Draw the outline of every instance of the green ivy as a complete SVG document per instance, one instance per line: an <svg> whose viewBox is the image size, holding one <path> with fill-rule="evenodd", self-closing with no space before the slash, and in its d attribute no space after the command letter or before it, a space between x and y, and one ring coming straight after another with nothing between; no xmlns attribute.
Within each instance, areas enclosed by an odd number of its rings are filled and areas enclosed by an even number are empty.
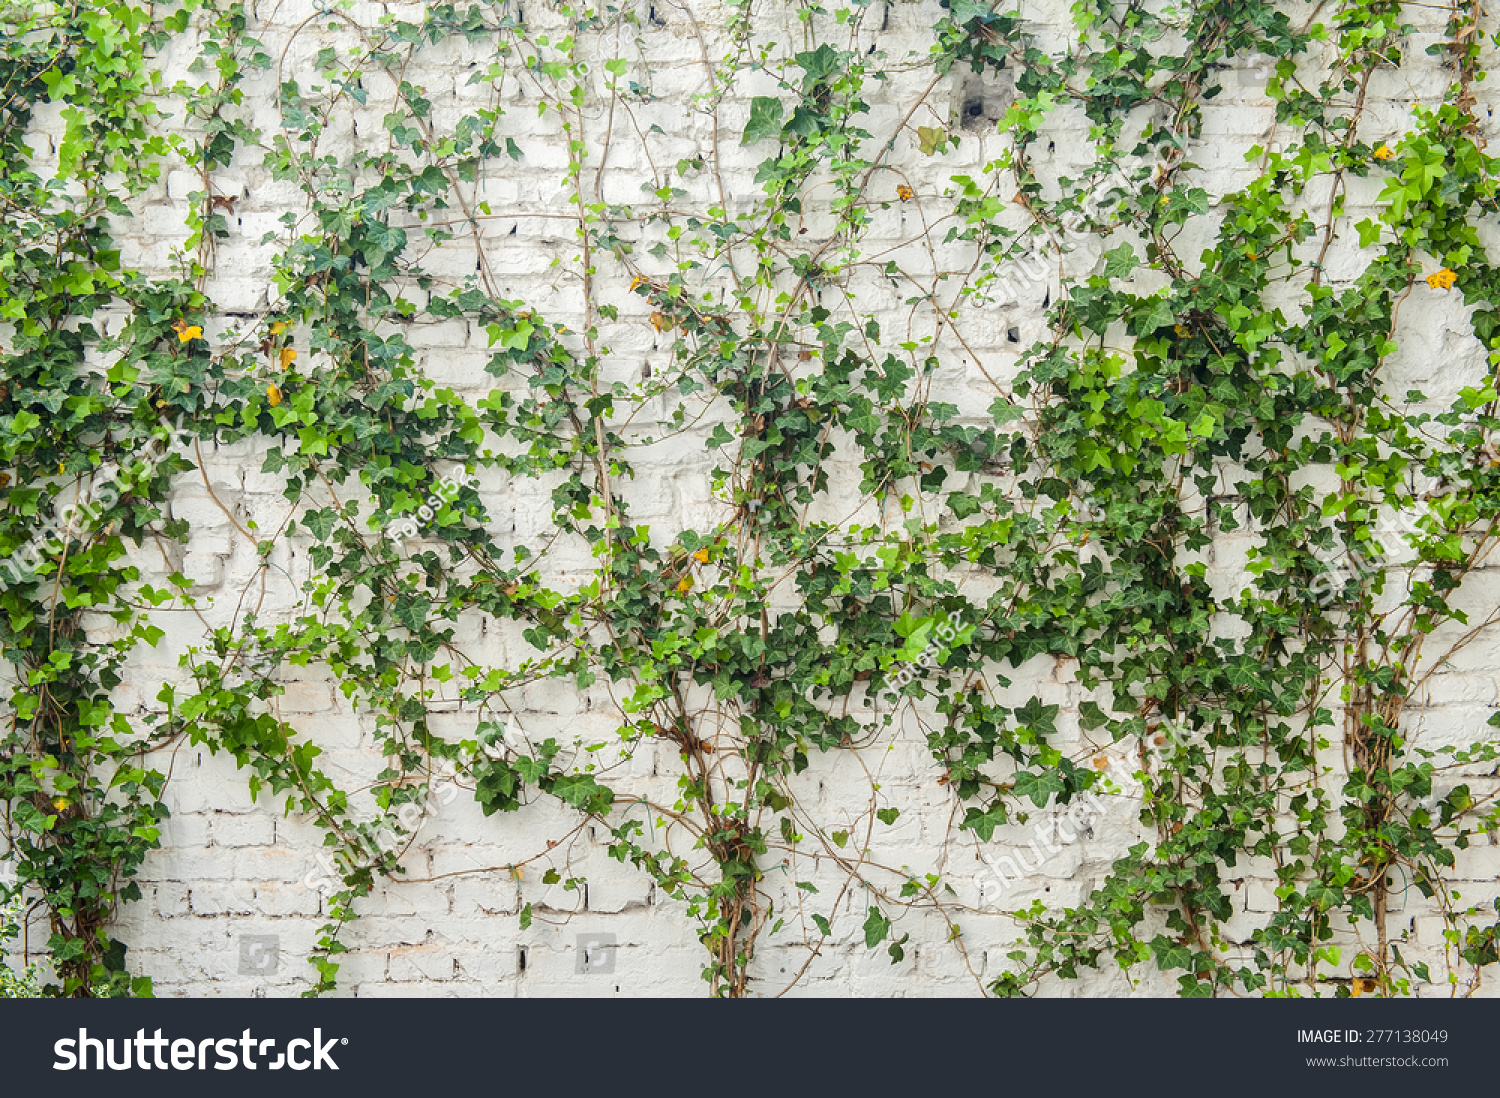
<svg viewBox="0 0 1500 1098"><path fill-rule="evenodd" d="M869 6L782 5L787 27L737 4L721 39L680 17L701 48L710 154L656 162L650 7L561 8L564 32L534 30L507 0L428 4L422 19L361 26L332 5L294 32L328 31L309 69L293 72L234 0L81 3L0 5L0 422L5 427L0 490L0 643L12 671L0 786L21 883L46 905L56 994L149 994L107 929L160 835L166 776L145 761L184 742L229 754L259 795L319 825L337 869L309 995L336 987L342 930L411 844L439 786L466 789L496 825L538 800L563 805L575 827L508 872L582 895L563 852L587 827L696 921L715 995L774 990L755 964L764 939L801 942L809 965L845 927L901 965L918 916L939 919L972 973L961 929L982 916L954 887L956 854L1051 806L1122 792L1101 760L1122 752L1140 789L1140 841L1078 906L1010 911L1021 938L985 991L1011 996L1100 967L1167 973L1184 995L1411 994L1424 981L1470 987L1497 956L1497 916L1454 892L1455 853L1496 830L1496 733L1475 728L1464 747L1424 748L1406 709L1457 649L1482 642L1496 615L1463 598L1500 525L1499 279L1476 227L1496 210L1496 165L1477 136L1478 10L1461 4L1435 53L1451 81L1441 104L1415 104L1400 138L1362 135L1370 79L1402 61L1414 34L1394 2L1346 0L1305 20L1265 0L1220 0L1168 8L1079 0L1066 49L1047 45L1018 14L968 0L945 2L927 56L892 59L875 46ZM258 445L293 511L276 530L232 520L260 567L232 617L214 616L179 572L163 590L142 581L141 562L190 543L188 523L168 517L173 480L231 444ZM556 266L587 304L577 331L504 294L491 266L498 212L478 185L526 158L541 125L564 135L573 253ZM237 163L259 163L306 200L282 220L270 307L213 336L212 274L235 204L214 177ZM1389 385L1399 323L1458 294L1491 371L1445 404ZM316 734L276 715L283 682L316 665L369 722L383 767L371 792L343 788ZM707 449L717 515L666 539L632 518L630 496L644 450L684 435ZM1195 163L1207 113L1253 58L1265 63L1277 143L1244 150L1253 179L1213 195ZM827 819L795 779L820 755L886 746L901 728L921 728L933 765L894 782L872 775L867 810ZM198 177L171 279L126 269L113 242L169 167ZM971 349L975 309L1013 289L1016 269L1045 297L1043 325L1004 384ZM148 716L120 711L113 695L167 613L201 615L206 630ZM415 325L453 321L488 335L488 392L473 401L420 369ZM524 692L545 680L612 699L613 734L570 742L526 733ZM1010 90L994 160L963 174L944 164L974 139L939 99L952 80L976 74ZM956 811L943 867L884 865L878 829L897 828L914 784ZM456 119L407 76L414 62L458 42L485 49ZM1446 920L1446 971L1431 972L1389 914L1414 889ZM1071 669L1086 696L1077 712L1005 692L1046 657ZM629 382L617 370L624 294L649 318L654 365ZM551 500L544 538L512 537L498 508L526 481ZM603 179L631 133L653 178L630 204L606 201ZM625 765L647 745L675 764L675 800L639 795ZM313 566L293 610L261 610L294 540ZM933 397L969 361L991 382L984 418ZM1277 909L1231 935L1240 882L1273 877ZM1208 553L1237 539L1249 546L1243 583L1215 589ZM477 622L513 624L525 646L497 663L472 642ZM384 128L340 154L328 131L377 102ZM724 151L760 157L750 199L727 187ZM433 247L473 256L473 275L445 279L422 265ZM167 87L159 59L166 46L196 50L193 78ZM472 735L454 739L433 716L455 695L475 717ZM894 215L921 229L898 257L872 242ZM44 107L60 120L55 166L28 139ZM1051 158L1083 125L1089 164L1060 173ZM261 128L244 83L273 88L280 125ZM833 895L808 880L825 866L845 880ZM565 918L528 903L519 919ZM902 88L894 122L876 114Z"/></svg>

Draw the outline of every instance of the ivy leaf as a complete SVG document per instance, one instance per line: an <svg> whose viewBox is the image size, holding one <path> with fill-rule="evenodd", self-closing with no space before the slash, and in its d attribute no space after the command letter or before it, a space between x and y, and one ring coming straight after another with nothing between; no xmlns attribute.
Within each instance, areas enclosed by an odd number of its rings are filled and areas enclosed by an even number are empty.
<svg viewBox="0 0 1500 1098"><path fill-rule="evenodd" d="M979 510L981 505L979 500L970 494L955 492L947 495L947 502L955 517L961 519L966 518Z"/></svg>
<svg viewBox="0 0 1500 1098"><path fill-rule="evenodd" d="M917 128L919 143L919 150L924 155L931 156L942 150L949 138L946 129L935 127L920 126Z"/></svg>
<svg viewBox="0 0 1500 1098"><path fill-rule="evenodd" d="M779 137L784 113L783 104L775 97L757 96L752 100L750 115L741 145L747 146L771 137Z"/></svg>
<svg viewBox="0 0 1500 1098"><path fill-rule="evenodd" d="M1079 720L1080 726L1084 731L1093 731L1108 723L1108 716L1098 704L1091 700L1086 700L1081 703Z"/></svg>
<svg viewBox="0 0 1500 1098"><path fill-rule="evenodd" d="M1139 265L1139 261L1130 242L1125 242L1115 248L1105 252L1104 257L1106 264L1103 276L1108 279L1122 278L1127 275Z"/></svg>
<svg viewBox="0 0 1500 1098"><path fill-rule="evenodd" d="M613 801L614 792L608 787L601 785L593 776L585 775L560 775L552 781L549 792L581 810L597 813L605 811Z"/></svg>
<svg viewBox="0 0 1500 1098"><path fill-rule="evenodd" d="M959 828L973 831L981 841L987 842L992 839L995 829L1008 822L1008 814L1004 804L998 801L986 811L970 806Z"/></svg>
<svg viewBox="0 0 1500 1098"><path fill-rule="evenodd" d="M836 72L840 66L840 52L825 43L813 51L807 51L796 54L794 58L795 63L804 70L804 88L810 88L818 81Z"/></svg>
<svg viewBox="0 0 1500 1098"><path fill-rule="evenodd" d="M1039 697L1033 696L1026 704L1016 709L1014 714L1018 724L1035 732L1040 740L1054 736L1057 732L1055 720L1060 710L1060 705L1043 705Z"/></svg>
<svg viewBox="0 0 1500 1098"><path fill-rule="evenodd" d="M863 925L866 947L873 949L888 936L892 925L889 919L876 907L872 906Z"/></svg>
<svg viewBox="0 0 1500 1098"><path fill-rule="evenodd" d="M1172 326L1175 320L1175 314L1171 302L1164 298L1157 297L1146 300L1132 314L1131 321L1135 334L1139 336L1147 336L1160 329Z"/></svg>
<svg viewBox="0 0 1500 1098"><path fill-rule="evenodd" d="M402 595L395 602L393 611L397 619L413 633L420 631L432 606L431 600L415 596Z"/></svg>
<svg viewBox="0 0 1500 1098"><path fill-rule="evenodd" d="M311 510L302 518L302 524L316 537L321 541L325 541L329 539L336 524L336 516L330 507L316 510Z"/></svg>
<svg viewBox="0 0 1500 1098"><path fill-rule="evenodd" d="M1191 951L1185 946L1174 944L1160 937L1152 943L1155 950L1158 966L1161 971L1165 971L1176 968L1190 968L1192 961Z"/></svg>
<svg viewBox="0 0 1500 1098"><path fill-rule="evenodd" d="M1038 775L1027 771L1021 771L1016 774L1013 780L1013 791L1016 796L1028 796L1037 807L1045 807L1054 795L1064 792L1066 787L1058 774L1052 771L1046 771Z"/></svg>

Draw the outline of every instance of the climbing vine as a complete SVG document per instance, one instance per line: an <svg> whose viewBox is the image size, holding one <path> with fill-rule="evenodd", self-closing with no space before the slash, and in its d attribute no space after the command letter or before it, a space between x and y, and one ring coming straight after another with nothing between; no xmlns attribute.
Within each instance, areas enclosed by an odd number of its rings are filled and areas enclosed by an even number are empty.
<svg viewBox="0 0 1500 1098"><path fill-rule="evenodd" d="M329 868L310 995L336 989L348 928L383 881L403 881L424 820L461 792L503 837L518 813L557 824L545 847L476 871L526 883L520 928L582 910L591 841L694 921L714 995L779 994L849 935L901 966L916 948L952 950L978 991L1013 996L1099 968L1187 996L1470 993L1500 955L1500 909L1456 891L1460 858L1496 836L1500 717L1435 714L1466 653L1495 642L1490 556L1500 525L1500 272L1487 259L1498 168L1481 136L1484 29L1477 5L1459 2L1425 33L1391 0L1076 3L1048 24L985 2L730 5L712 27L687 4L522 5L512 0L402 5L373 25L335 4L0 2L0 583L8 726L0 743L0 792L17 888L46 922L54 995L150 994L110 927L160 840L175 753L197 747L233 758L256 796L317 827ZM1020 833L1088 800L1123 841L1079 900L1004 904L977 872ZM381 768L357 783L319 726L281 711L286 685L313 671L331 676ZM246 307L220 252L246 246L243 171L266 172L283 216L258 240L272 271ZM201 488L248 579L237 591L187 573L196 534L178 501ZM276 507L225 499L212 470L249 453L282 494ZM155 256L126 244L170 194L181 231ZM1439 315L1459 347L1443 370L1422 372L1422 334ZM154 650L180 655L179 674L131 705ZM862 805L823 795L817 774L868 790ZM1249 915L1238 891L1272 881L1270 910ZM463 333L466 375L442 368L450 333ZM1442 946L1415 941L1416 913L1441 920ZM797 961L785 977L758 961L770 944ZM1391 91L1419 69L1438 92ZM1007 946L969 943L999 921ZM1269 129L1236 147L1247 113Z"/></svg>

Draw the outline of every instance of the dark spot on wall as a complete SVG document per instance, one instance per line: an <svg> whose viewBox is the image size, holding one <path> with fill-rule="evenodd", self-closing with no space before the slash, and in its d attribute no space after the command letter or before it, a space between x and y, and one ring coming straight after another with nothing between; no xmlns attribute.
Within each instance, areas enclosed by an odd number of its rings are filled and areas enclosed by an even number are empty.
<svg viewBox="0 0 1500 1098"><path fill-rule="evenodd" d="M954 92L954 111L961 129L971 132L995 132L998 123L1014 100L1014 78L1010 72L1002 69L998 71L988 70L982 73L965 73L956 78Z"/></svg>

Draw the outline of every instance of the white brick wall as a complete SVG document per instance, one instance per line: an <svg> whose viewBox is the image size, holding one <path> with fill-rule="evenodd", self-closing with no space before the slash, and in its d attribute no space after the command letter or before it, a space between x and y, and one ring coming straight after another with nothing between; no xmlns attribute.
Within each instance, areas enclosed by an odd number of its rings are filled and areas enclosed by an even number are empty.
<svg viewBox="0 0 1500 1098"><path fill-rule="evenodd" d="M425 823L403 861L409 880L382 883L346 932L341 988L352 995L699 995L705 957L690 919L634 869L609 859L592 828L550 852L562 875L587 877L586 892L544 885L535 861L516 880L507 867L530 859L575 826L576 816L547 803L485 819L466 793ZM232 762L186 745L149 761L172 776L165 797L173 815L140 877L145 898L123 909L116 932L161 995L295 995L307 985L305 957L324 914L321 894L305 884L322 844L319 830L265 797L254 804ZM895 936L910 933L906 959L895 966L860 940L866 899L854 888L831 915L836 937L810 958L790 872L769 865L765 887L791 925L781 936L762 935L753 989L776 993L808 966L793 995L971 995L1004 971L1017 928L1005 914L960 913L957 939L937 914L896 912ZM875 826L870 856L883 864L946 874L964 904L976 905L980 858L1022 851L1033 828L1013 825L984 845L955 826L963 811L941 785L922 738L910 723L865 749L819 756L791 784L805 810L826 827L865 833L874 772L882 801L903 811L896 827ZM537 119L534 94L511 78L501 99L525 159L491 161L479 193L497 215L485 222L485 251L501 290L576 330L583 321L578 281L549 267L576 254L565 185L566 140L552 115ZM253 549L192 473L182 478L171 509L195 528L182 562L142 561L152 582L179 565L198 587L205 622L226 622L248 586L265 583L264 616L283 615L300 604L305 551L281 546L263 576ZM239 196L206 290L224 314L266 310L275 246L259 243L285 212L305 209L298 189L271 176L252 149L214 177L216 191ZM635 125L647 132L657 169L712 150L713 122L694 98L706 89L699 46L681 9L661 5L668 27L639 30L648 65L641 73L659 99L635 106ZM946 338L932 393L978 420L1039 329L1042 282L1002 310L960 310L968 350ZM701 438L689 435L636 453L637 479L620 487L660 545L686 523L707 524L713 515ZM324 746L323 765L349 787L371 780L378 769L365 716L354 713L327 673L311 668L276 701L280 716ZM1115 798L1105 818L1006 896L1007 905L1077 903L1142 832L1130 805ZM1426 744L1473 739L1499 699L1493 647L1474 646L1422 691L1408 720ZM1402 351L1390 368L1446 392L1474 382L1486 366L1454 301L1445 310L1409 305L1400 312ZM1253 81L1212 102L1195 158L1203 185L1218 195L1248 180L1239 151L1267 136L1274 113ZM120 237L123 264L167 274L197 177L177 170L151 191ZM236 519L274 530L287 512L279 477L259 473L264 450L244 444L204 453L214 493ZM474 398L492 388L485 332L459 321L405 327L429 377ZM620 304L620 320L600 326L614 376L633 381L666 351L612 259L600 258L599 299ZM491 97L465 83L472 62L489 60L483 49L458 42L420 53L406 78L432 98L439 129ZM617 721L607 697L551 683L529 689L520 722L529 732L609 735ZM160 682L180 679L177 656L204 631L193 615L159 615L169 641L135 655L118 703L132 714L154 709ZM721 112L720 163L731 209L747 206L763 150L738 146L750 96L768 89L753 81L734 91ZM919 191L941 191L951 174L976 173L1006 145L1001 136L965 134L958 153L926 159L903 136L893 157ZM1400 73L1379 74L1370 91L1372 117L1399 133L1413 97L1440 98L1446 82L1415 46ZM937 0L889 4L889 30L872 14L861 35L895 59L927 51ZM1017 702L1033 694L1063 707L1058 724L1082 748L1075 712L1083 695L1068 669L1041 657L1012 675ZM485 492L501 531L513 519L517 539L536 539L546 522L547 488L484 476ZM865 251L906 248L914 269L930 266L915 208L894 202L895 175L880 181L893 205L877 214ZM1142 965L1133 984L1110 970L1044 986L1046 996L1170 993L1175 986ZM650 173L622 117L604 190L609 201L636 202ZM252 28L275 58L312 7L305 0L251 0ZM922 72L867 86L871 131L881 143L927 77ZM1242 869L1230 934L1246 935L1275 904L1268 868ZM645 744L625 772L628 786L672 800L672 761L662 745ZM1484 844L1460 855L1456 877L1467 900L1495 894L1500 848ZM474 620L461 625L460 639L479 660L498 664L522 647L512 629ZM1411 900L1392 927L1412 930L1409 960L1434 955L1442 924ZM282 952L274 975L239 975L240 937L277 934ZM824 915L847 876L826 857L800 853L790 871L818 885ZM852 285L891 332L904 332L909 309L879 280ZM456 280L474 272L473 248L462 237L427 255L427 270ZM1215 588L1231 589L1241 580L1245 538L1226 538L1210 555ZM577 973L578 939L599 933L615 935L613 972ZM311 27L287 54L287 74L306 80L312 54L348 39ZM247 80L246 111L270 133L278 126L270 74ZM725 12L715 0L690 0L711 57L723 56ZM1062 174L1092 158L1081 129L1038 166ZM1041 31L1068 25L1066 0L1025 4ZM421 5L356 3L351 15L365 25ZM455 703L436 729L453 737L473 728L476 716ZM717 201L709 172L679 182L695 205ZM375 93L351 118L362 136L381 132ZM1358 273L1361 253L1342 249L1329 259L1333 278ZM557 13L541 2L525 5L538 32L557 22ZM604 113L589 112L587 138L598 162ZM968 262L963 248L938 252L946 267ZM334 129L325 146L341 154L352 140ZM516 914L529 902L537 919L523 932ZM815 238L826 221L811 207L806 222Z"/></svg>

